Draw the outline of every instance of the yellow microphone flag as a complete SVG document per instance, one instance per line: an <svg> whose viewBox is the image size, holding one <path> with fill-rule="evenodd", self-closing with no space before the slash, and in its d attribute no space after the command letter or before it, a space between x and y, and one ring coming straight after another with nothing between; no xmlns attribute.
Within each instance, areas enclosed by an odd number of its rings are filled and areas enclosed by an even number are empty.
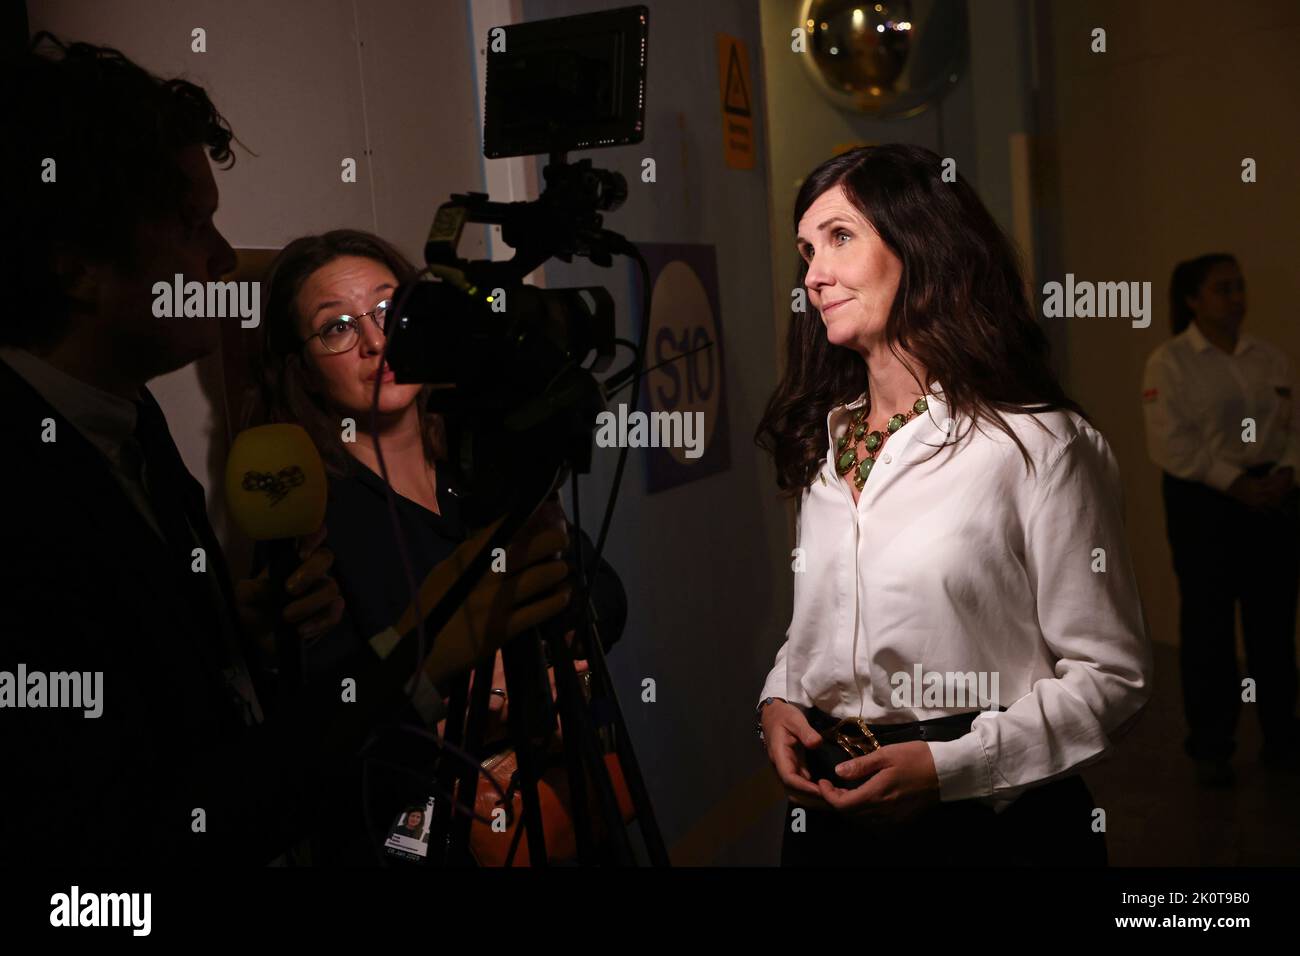
<svg viewBox="0 0 1300 956"><path fill-rule="evenodd" d="M301 426L290 424L271 424L248 429L238 434L233 444L226 468L226 495L232 515L242 531L255 541L298 537L315 532L323 523L327 499L327 481L320 455L308 434Z"/></svg>

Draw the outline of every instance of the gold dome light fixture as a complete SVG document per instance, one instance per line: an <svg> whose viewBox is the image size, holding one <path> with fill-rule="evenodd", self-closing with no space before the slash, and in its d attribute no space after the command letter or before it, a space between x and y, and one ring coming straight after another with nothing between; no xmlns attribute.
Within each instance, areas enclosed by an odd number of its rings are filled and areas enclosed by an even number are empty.
<svg viewBox="0 0 1300 956"><path fill-rule="evenodd" d="M800 23L808 37L803 60L818 89L839 108L882 118L899 118L917 115L938 100L956 83L967 65L968 25L966 0L883 0L879 3L856 0L804 0Z"/></svg>

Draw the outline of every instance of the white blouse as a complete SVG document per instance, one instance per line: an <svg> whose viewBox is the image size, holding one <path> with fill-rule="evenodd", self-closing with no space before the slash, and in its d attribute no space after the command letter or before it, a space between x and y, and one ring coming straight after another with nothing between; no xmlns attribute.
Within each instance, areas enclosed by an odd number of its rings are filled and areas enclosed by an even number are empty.
<svg viewBox="0 0 1300 956"><path fill-rule="evenodd" d="M991 422L973 430L964 416L952 423L940 384L932 385L927 409L888 438L855 507L849 485L834 469L834 443L866 396L827 414L828 454L818 474L803 492L796 536L793 619L761 693L841 717L861 717L872 723L902 723L987 708L959 740L928 743L938 773L941 801L978 798L1000 811L1023 790L1069 774L1102 757L1149 699L1152 667L1150 643L1124 530L1122 492L1117 462L1103 436L1073 412L1003 414L1037 466L1032 478L1016 445ZM991 702L957 696L980 681ZM943 681L949 697L921 695Z"/></svg>
<svg viewBox="0 0 1300 956"><path fill-rule="evenodd" d="M1300 415L1294 414L1294 377L1290 360L1280 349L1242 332L1231 356L1207 340L1193 321L1185 331L1163 343L1149 356L1144 373L1142 397L1148 449L1152 461L1176 477L1203 483L1224 492L1246 468L1269 461L1300 471ZM1244 440L1247 418L1256 424L1252 441Z"/></svg>

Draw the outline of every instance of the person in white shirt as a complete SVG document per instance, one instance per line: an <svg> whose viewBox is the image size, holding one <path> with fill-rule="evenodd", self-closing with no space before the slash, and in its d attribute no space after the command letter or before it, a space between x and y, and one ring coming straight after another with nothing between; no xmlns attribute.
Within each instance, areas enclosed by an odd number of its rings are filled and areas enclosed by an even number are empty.
<svg viewBox="0 0 1300 956"><path fill-rule="evenodd" d="M775 457L778 487L799 499L793 618L759 697L759 734L791 802L781 859L784 865L1106 864L1107 855L1094 803L1077 771L1106 755L1149 698L1152 665L1149 640L1124 532L1118 467L1107 443L1049 369L1049 347L1025 295L1012 247L966 181L943 182L941 157L920 147L891 144L854 150L823 163L805 179L794 210L803 286L815 311L792 316L786 369L755 436Z"/></svg>
<svg viewBox="0 0 1300 956"><path fill-rule="evenodd" d="M1240 330L1246 313L1245 281L1234 256L1217 252L1178 264L1171 279L1171 318L1174 336L1151 353L1145 368L1142 397L1149 457L1161 468L1167 532L1180 591L1180 658L1187 734L1183 749L1195 762L1197 779L1205 786L1228 786L1234 781L1230 761L1244 692L1235 654L1235 610L1240 601L1245 646L1264 743L1259 759L1268 767L1295 770L1300 764L1297 726L1295 633L1300 569L1300 523L1295 472L1300 463L1300 422L1294 412L1294 375L1290 360L1277 348Z"/></svg>

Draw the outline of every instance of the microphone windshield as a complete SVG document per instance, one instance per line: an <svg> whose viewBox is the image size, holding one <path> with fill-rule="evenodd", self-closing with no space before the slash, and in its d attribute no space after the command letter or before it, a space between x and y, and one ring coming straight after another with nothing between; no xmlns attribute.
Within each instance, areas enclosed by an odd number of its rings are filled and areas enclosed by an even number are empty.
<svg viewBox="0 0 1300 956"><path fill-rule="evenodd" d="M226 494L232 516L243 532L256 541L293 538L310 534L318 530L324 520L327 498L327 483L322 459L308 434L301 426L293 424L269 424L245 430L236 436L228 460L226 472Z"/></svg>

